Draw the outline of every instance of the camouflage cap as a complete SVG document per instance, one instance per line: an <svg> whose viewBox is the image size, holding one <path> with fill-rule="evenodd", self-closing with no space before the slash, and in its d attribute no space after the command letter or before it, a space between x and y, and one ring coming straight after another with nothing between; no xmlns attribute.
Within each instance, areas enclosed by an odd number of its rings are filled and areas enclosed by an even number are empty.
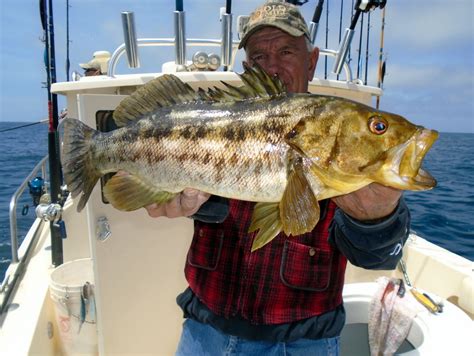
<svg viewBox="0 0 474 356"><path fill-rule="evenodd" d="M242 33L242 38L239 45L239 49L245 47L247 41L251 35L263 27L269 26L278 28L292 36L299 37L304 35L309 39L310 37L307 25L297 6L286 2L282 0L268 0L266 3L256 9L250 16L248 22L244 25Z"/></svg>

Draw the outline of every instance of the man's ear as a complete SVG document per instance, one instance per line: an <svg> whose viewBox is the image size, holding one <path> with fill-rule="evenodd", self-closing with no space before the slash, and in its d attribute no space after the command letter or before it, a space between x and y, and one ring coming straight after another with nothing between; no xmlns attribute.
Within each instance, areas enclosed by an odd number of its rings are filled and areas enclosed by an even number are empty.
<svg viewBox="0 0 474 356"><path fill-rule="evenodd" d="M308 68L308 77L311 81L314 76L315 71L319 56L319 49L320 48L316 47L311 51L309 60L310 62Z"/></svg>

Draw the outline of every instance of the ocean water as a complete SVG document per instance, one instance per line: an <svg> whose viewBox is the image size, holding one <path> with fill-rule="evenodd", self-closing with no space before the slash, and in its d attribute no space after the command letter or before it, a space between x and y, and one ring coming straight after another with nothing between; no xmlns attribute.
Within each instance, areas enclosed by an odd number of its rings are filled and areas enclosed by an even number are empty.
<svg viewBox="0 0 474 356"><path fill-rule="evenodd" d="M474 134L441 133L440 137L426 157L424 166L438 181L438 186L431 191L405 193L412 216L412 229L428 240L469 259L474 261ZM0 133L0 282L11 259L9 217L9 202L14 193L39 160L47 154L47 127L45 123ZM35 217L31 198L27 189L19 201L17 210L18 222L18 234L21 242ZM22 125L23 123L0 122L0 131L6 128Z"/></svg>

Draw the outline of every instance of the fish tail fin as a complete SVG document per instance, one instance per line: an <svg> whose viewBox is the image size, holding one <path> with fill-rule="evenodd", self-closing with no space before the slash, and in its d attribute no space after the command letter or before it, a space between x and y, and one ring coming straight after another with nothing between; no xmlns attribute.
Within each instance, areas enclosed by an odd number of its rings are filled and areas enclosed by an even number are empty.
<svg viewBox="0 0 474 356"><path fill-rule="evenodd" d="M97 181L102 175L100 171L95 167L90 154L90 149L92 144L92 137L98 132L76 119L66 118L61 124L64 128L63 140L62 157L63 176L68 188L73 198L80 195L80 199L76 210L79 212L84 208Z"/></svg>

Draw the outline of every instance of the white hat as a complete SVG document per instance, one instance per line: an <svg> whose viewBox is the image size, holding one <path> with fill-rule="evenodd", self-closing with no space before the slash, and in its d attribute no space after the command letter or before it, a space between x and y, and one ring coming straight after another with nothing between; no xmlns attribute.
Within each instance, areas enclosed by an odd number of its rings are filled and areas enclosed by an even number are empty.
<svg viewBox="0 0 474 356"><path fill-rule="evenodd" d="M82 63L78 64L84 69L93 69L100 70L101 73L106 74L108 70L108 60L109 62L111 56L110 52L106 51L96 51L93 55L93 59L91 60L87 63Z"/></svg>

